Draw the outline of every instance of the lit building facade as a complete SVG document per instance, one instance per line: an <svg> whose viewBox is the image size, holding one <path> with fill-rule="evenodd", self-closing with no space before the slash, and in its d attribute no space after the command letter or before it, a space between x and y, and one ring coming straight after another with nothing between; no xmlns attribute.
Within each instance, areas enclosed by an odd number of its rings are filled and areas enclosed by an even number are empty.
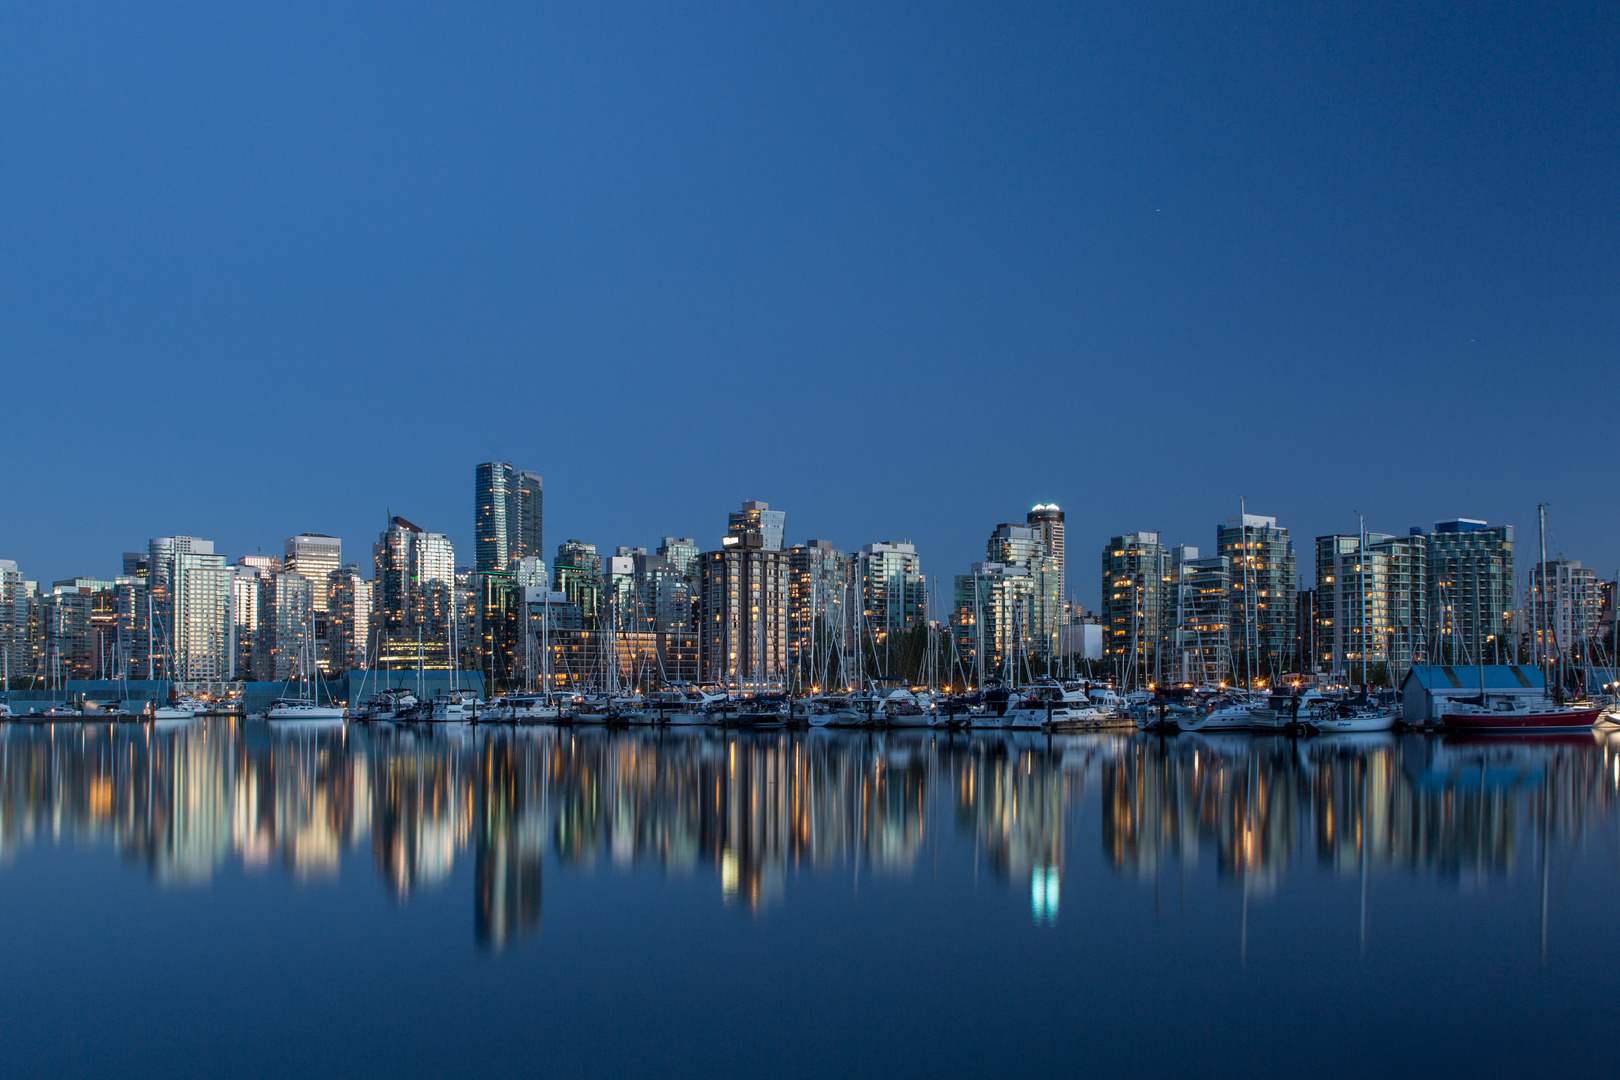
<svg viewBox="0 0 1620 1080"><path fill-rule="evenodd" d="M995 562L972 563L969 574L954 576L952 626L959 669L951 671L949 682L965 678L973 687L982 686L986 679L995 678L1010 683L1022 681L1027 676L1022 659L1028 655L1027 629L1035 588L1028 568Z"/></svg>
<svg viewBox="0 0 1620 1080"><path fill-rule="evenodd" d="M694 539L663 536L656 553L667 560L689 582L695 579L696 566L700 551Z"/></svg>
<svg viewBox="0 0 1620 1080"><path fill-rule="evenodd" d="M1426 552L1426 605L1429 627L1426 637L1432 664L1477 664L1484 658L1513 659L1514 563L1514 530L1512 526L1491 527L1483 520L1457 519L1436 524L1433 531L1424 537Z"/></svg>
<svg viewBox="0 0 1620 1080"><path fill-rule="evenodd" d="M328 598L324 586L331 574L337 572L342 566L341 539L323 534L305 533L287 539L284 544L283 568L303 575L316 588L312 603L315 611L325 613L328 609Z"/></svg>
<svg viewBox="0 0 1620 1080"><path fill-rule="evenodd" d="M1067 601L1066 580L1065 515L1056 503L1035 505L1026 515L1026 524L1036 531L1046 556L1056 561L1058 584L1057 592L1060 600Z"/></svg>
<svg viewBox="0 0 1620 1080"><path fill-rule="evenodd" d="M996 526L987 544L987 562L1019 567L1028 571L1029 585L1028 597L1019 610L1019 635L1030 655L1049 658L1057 653L1059 631L1065 616L1063 593L1064 582L1061 555L1054 556L1048 546L1054 533L1053 524L1049 519L1040 525L1021 526L1007 523ZM1061 550L1062 538L1061 510L1055 525L1056 542ZM1037 507L1044 514L1050 514L1055 508Z"/></svg>
<svg viewBox="0 0 1620 1080"><path fill-rule="evenodd" d="M920 559L913 545L906 541L884 541L863 546L855 557L853 571L860 595L862 632L880 648L890 635L897 635L925 625L928 617L926 581L921 571Z"/></svg>
<svg viewBox="0 0 1620 1080"><path fill-rule="evenodd" d="M363 671L369 668L372 636L373 583L365 578L357 564L348 564L329 576L326 585L332 667L336 671Z"/></svg>
<svg viewBox="0 0 1620 1080"><path fill-rule="evenodd" d="M542 478L536 474L516 469L508 462L491 462L475 466L475 506L474 571L478 573L507 572L512 561L528 556L537 557L542 554L543 514Z"/></svg>
<svg viewBox="0 0 1620 1080"><path fill-rule="evenodd" d="M787 553L762 547L760 533L729 534L723 549L702 554L700 561L698 646L701 676L705 681L751 690L787 685L787 608L790 567Z"/></svg>
<svg viewBox="0 0 1620 1080"><path fill-rule="evenodd" d="M788 549L789 577L788 613L790 654L795 671L808 672L806 685L825 686L838 675L841 658L847 655L848 632L850 628L851 558L826 540L814 539Z"/></svg>
<svg viewBox="0 0 1620 1080"><path fill-rule="evenodd" d="M1526 583L1524 629L1533 663L1548 663L1562 659L1574 663L1593 662L1583 652L1599 634L1602 623L1603 599L1595 572L1575 560L1550 560L1531 565Z"/></svg>
<svg viewBox="0 0 1620 1080"><path fill-rule="evenodd" d="M1294 668L1295 627L1297 580L1294 546L1287 529L1278 525L1275 517L1247 514L1233 516L1217 527L1217 554L1228 559L1231 578L1231 651L1234 679L1263 679L1279 675Z"/></svg>
<svg viewBox="0 0 1620 1080"><path fill-rule="evenodd" d="M1102 586L1100 616L1104 631L1104 659L1112 665L1127 686L1145 685L1155 680L1165 607L1168 558L1157 532L1141 531L1112 538L1102 553Z"/></svg>
<svg viewBox="0 0 1620 1080"><path fill-rule="evenodd" d="M565 595L567 602L577 606L587 626L596 627L604 613L603 606L602 558L597 554L595 546L576 539L570 539L559 545L553 565L554 588Z"/></svg>
<svg viewBox="0 0 1620 1080"><path fill-rule="evenodd" d="M1170 550L1167 562L1169 572L1164 597L1166 611L1162 620L1165 628L1164 655L1158 659L1156 676L1163 681L1194 685L1217 685L1231 680L1230 635L1230 567L1227 559L1219 556L1200 558L1199 548L1181 545Z"/></svg>
<svg viewBox="0 0 1620 1080"><path fill-rule="evenodd" d="M312 678L317 674L310 666L314 627L313 586L309 579L294 571L282 570L260 577L259 621L254 651L254 674L257 681L285 681Z"/></svg>
<svg viewBox="0 0 1620 1080"><path fill-rule="evenodd" d="M444 534L431 533L396 515L373 547L375 572L373 582L380 662L389 669L417 667L442 670L451 667L451 639L456 612L455 550Z"/></svg>
<svg viewBox="0 0 1620 1080"><path fill-rule="evenodd" d="M1328 535L1316 539L1315 650L1310 659L1311 670L1345 682L1360 682L1364 666L1370 679L1375 669L1382 680L1398 686L1414 663L1426 663L1426 545L1422 535L1400 536L1368 532L1363 555L1360 535Z"/></svg>
<svg viewBox="0 0 1620 1080"><path fill-rule="evenodd" d="M771 511L768 503L760 501L744 501L742 509L729 515L728 536L739 538L749 533L759 534L762 550L781 551L785 532L785 511Z"/></svg>

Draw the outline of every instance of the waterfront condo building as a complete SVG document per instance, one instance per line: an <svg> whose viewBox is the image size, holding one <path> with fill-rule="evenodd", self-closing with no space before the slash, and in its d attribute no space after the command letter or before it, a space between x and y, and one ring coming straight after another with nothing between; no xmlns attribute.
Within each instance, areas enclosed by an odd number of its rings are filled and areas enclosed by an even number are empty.
<svg viewBox="0 0 1620 1080"><path fill-rule="evenodd" d="M848 656L852 558L827 540L814 539L788 549L789 577L788 615L790 638L790 652L795 669L806 673L804 681L806 686L828 686L842 674L842 659Z"/></svg>
<svg viewBox="0 0 1620 1080"><path fill-rule="evenodd" d="M1364 553L1361 535L1331 535L1316 538L1316 569L1314 650L1307 668L1341 682L1360 683L1364 666L1372 680L1398 686L1413 665L1427 662L1427 546L1421 533L1404 536L1367 532Z"/></svg>
<svg viewBox="0 0 1620 1080"><path fill-rule="evenodd" d="M1036 504L1026 515L1026 524L1037 532L1046 556L1055 560L1057 568L1057 592L1060 600L1065 601L1069 598L1066 588L1065 515L1057 504Z"/></svg>
<svg viewBox="0 0 1620 1080"><path fill-rule="evenodd" d="M1580 561L1558 559L1531 565L1526 583L1523 628L1532 661L1539 664L1555 662L1561 658L1571 663L1584 665L1598 662L1587 652L1600 634L1603 609L1602 595L1595 571L1584 567ZM1606 659L1611 642L1597 641Z"/></svg>
<svg viewBox="0 0 1620 1080"><path fill-rule="evenodd" d="M1478 664L1485 658L1513 659L1514 563L1514 530L1512 526L1491 527L1483 520L1457 519L1436 524L1432 533L1426 534L1426 601L1429 623L1427 638L1430 662L1442 664Z"/></svg>
<svg viewBox="0 0 1620 1080"><path fill-rule="evenodd" d="M750 691L787 685L787 665L789 556L783 550L765 548L762 531L732 530L723 538L721 550L704 553L699 560L698 654L701 679Z"/></svg>
<svg viewBox="0 0 1620 1080"><path fill-rule="evenodd" d="M1111 538L1102 554L1102 586L1100 615L1104 629L1104 658L1126 686L1144 685L1155 680L1168 574L1168 556L1157 532L1140 531Z"/></svg>
<svg viewBox="0 0 1620 1080"><path fill-rule="evenodd" d="M1229 560L1231 583L1231 657L1235 679L1265 679L1294 669L1295 628L1297 579L1294 548L1287 529L1277 525L1276 518L1245 513L1217 526L1217 554Z"/></svg>
<svg viewBox="0 0 1620 1080"><path fill-rule="evenodd" d="M1222 556L1201 557L1198 548L1180 544L1169 551L1161 621L1164 628L1163 654L1156 658L1155 677L1165 682L1210 686L1231 681L1230 639L1231 609L1229 560Z"/></svg>

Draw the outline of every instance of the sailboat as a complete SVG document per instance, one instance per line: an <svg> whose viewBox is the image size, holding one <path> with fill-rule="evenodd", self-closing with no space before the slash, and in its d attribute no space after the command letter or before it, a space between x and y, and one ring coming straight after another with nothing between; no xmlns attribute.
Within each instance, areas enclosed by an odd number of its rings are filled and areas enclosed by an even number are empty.
<svg viewBox="0 0 1620 1080"><path fill-rule="evenodd" d="M309 631L299 645L300 697L279 699L264 715L267 720L281 722L341 722L346 718L347 708L332 702L324 707L318 703L320 681L318 675L312 680L309 676L310 669L314 667L313 612L311 614Z"/></svg>

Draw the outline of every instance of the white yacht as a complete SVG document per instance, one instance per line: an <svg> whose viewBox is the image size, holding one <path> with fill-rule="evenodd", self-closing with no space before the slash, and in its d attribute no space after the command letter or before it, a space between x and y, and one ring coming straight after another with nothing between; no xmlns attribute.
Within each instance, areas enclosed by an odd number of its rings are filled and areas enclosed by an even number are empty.
<svg viewBox="0 0 1620 1080"><path fill-rule="evenodd" d="M341 721L346 717L347 708L335 704L321 705L310 699L291 698L277 700L265 714L265 719L273 721Z"/></svg>
<svg viewBox="0 0 1620 1080"><path fill-rule="evenodd" d="M1176 725L1182 732L1199 732L1241 730L1251 730L1255 723L1255 712L1266 708L1264 702L1243 698L1228 697L1214 699L1201 710L1191 714L1177 716Z"/></svg>

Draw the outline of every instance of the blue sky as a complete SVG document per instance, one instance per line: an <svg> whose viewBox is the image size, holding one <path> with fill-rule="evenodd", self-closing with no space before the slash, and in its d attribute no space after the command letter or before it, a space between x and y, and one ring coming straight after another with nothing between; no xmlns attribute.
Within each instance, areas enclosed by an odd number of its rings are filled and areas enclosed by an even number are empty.
<svg viewBox="0 0 1620 1080"><path fill-rule="evenodd" d="M1368 524L1390 532L1462 515L1515 524L1533 545L1535 504L1551 503L1552 547L1612 575L1620 562L1612 443L1620 228L1620 26L1608 5L1013 5L631 5L14 7L0 16L0 394L4 402L0 551L38 580L116 572L118 552L179 531L212 538L233 556L307 529L343 536L347 556L363 563L388 510L450 535L470 560L473 465L502 458L546 477L546 538L650 545L669 532L712 543L743 498L788 510L788 539L913 539L946 590L995 525L1047 500L1069 511L1070 587L1091 606L1106 537L1141 528L1204 546L1241 495L1304 538Z"/></svg>

